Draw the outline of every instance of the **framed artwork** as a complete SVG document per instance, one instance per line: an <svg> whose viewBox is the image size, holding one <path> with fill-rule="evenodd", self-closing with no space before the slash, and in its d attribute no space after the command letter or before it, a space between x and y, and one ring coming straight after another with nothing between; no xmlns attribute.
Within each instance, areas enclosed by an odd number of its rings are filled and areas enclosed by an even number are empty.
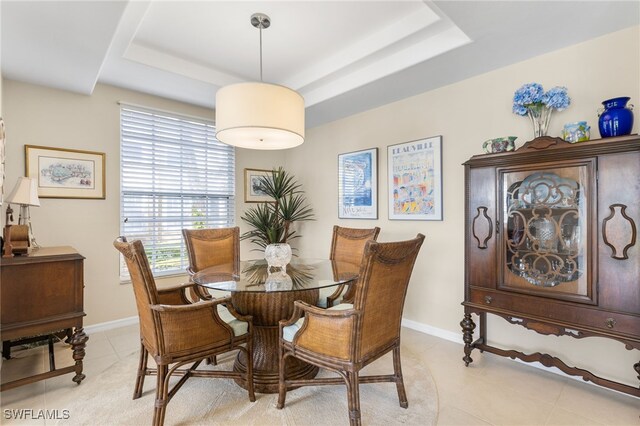
<svg viewBox="0 0 640 426"><path fill-rule="evenodd" d="M39 146L25 145L25 173L27 177L37 178L38 184L38 197L44 198L105 199L105 153Z"/></svg>
<svg viewBox="0 0 640 426"><path fill-rule="evenodd" d="M245 203L273 202L274 200L263 191L260 179L261 176L272 177L272 170L248 169L248 168L243 171L245 171L245 182L244 199Z"/></svg>
<svg viewBox="0 0 640 426"><path fill-rule="evenodd" d="M442 136L436 136L424 139L393 145L387 147L389 219L410 220L443 220L442 193Z"/></svg>
<svg viewBox="0 0 640 426"><path fill-rule="evenodd" d="M377 186L377 158L378 148L373 148L365 150L347 153L338 155L339 206L338 217L349 219L378 219Z"/></svg>

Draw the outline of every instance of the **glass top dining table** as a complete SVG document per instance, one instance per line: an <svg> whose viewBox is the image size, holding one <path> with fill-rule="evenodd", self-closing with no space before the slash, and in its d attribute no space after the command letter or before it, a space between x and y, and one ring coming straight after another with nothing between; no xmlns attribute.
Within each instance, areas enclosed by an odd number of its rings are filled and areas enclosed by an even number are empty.
<svg viewBox="0 0 640 426"><path fill-rule="evenodd" d="M238 292L281 292L317 289L351 283L357 277L359 270L359 265L325 259L295 258L284 269L274 268L269 269L267 263L264 259L244 261L240 262L240 274L221 273L219 266L204 269L193 275L192 280L201 286L215 290Z"/></svg>
<svg viewBox="0 0 640 426"><path fill-rule="evenodd" d="M220 273L220 267L209 267L193 275L192 280L205 289L227 291L231 292L231 304L239 314L252 316L253 332L252 346L254 386L256 392L265 393L278 393L279 364L278 357L279 321L289 319L293 313L295 301L316 305L321 296L320 289L348 285L355 283L359 272L359 265L323 259L313 259L296 257L282 270L274 270L270 272L265 259L240 262L239 274ZM303 380L313 378L319 369L294 357L286 361L285 376L292 380ZM244 351L238 351L233 370L243 373L247 372L247 358ZM246 389L247 384L241 379L235 379L236 383ZM230 271L229 265L222 265L223 270Z"/></svg>

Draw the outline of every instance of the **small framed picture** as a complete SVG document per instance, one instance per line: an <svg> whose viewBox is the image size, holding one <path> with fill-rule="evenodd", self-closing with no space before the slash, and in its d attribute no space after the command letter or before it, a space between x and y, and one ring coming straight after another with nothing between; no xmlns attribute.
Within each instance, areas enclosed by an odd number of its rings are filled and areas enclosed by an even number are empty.
<svg viewBox="0 0 640 426"><path fill-rule="evenodd" d="M338 217L348 219L378 219L377 184L377 158L378 148L373 148L365 150L347 153L338 155L338 166L339 196Z"/></svg>
<svg viewBox="0 0 640 426"><path fill-rule="evenodd" d="M106 194L105 169L105 153L49 147L25 145L25 173L27 177L36 178L38 183L38 197L44 198L105 199Z"/></svg>
<svg viewBox="0 0 640 426"><path fill-rule="evenodd" d="M388 170L388 191L389 219L410 220L443 220L442 193L442 136L436 136L424 139L388 146L387 150Z"/></svg>
<svg viewBox="0 0 640 426"><path fill-rule="evenodd" d="M244 170L245 174L245 182L244 199L245 203L252 203L273 202L274 200L265 193L263 189L260 177L272 177L272 170L248 169L248 168Z"/></svg>

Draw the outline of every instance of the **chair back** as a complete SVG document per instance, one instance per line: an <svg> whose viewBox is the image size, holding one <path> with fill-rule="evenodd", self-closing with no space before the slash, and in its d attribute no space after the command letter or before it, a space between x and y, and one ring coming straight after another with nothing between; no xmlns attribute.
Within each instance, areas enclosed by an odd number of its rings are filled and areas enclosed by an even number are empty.
<svg viewBox="0 0 640 426"><path fill-rule="evenodd" d="M220 266L220 273L238 274L240 269L239 265L240 259L240 240L239 227L233 227L231 228L201 229L183 229L182 231L187 248L190 265L187 270L190 274L198 272L206 268L216 266Z"/></svg>
<svg viewBox="0 0 640 426"><path fill-rule="evenodd" d="M131 279L135 297L140 323L141 336L150 352L157 353L158 344L156 336L156 326L154 316L149 306L158 304L158 294L156 284L143 245L140 240L135 240L128 243L126 238L121 236L116 239L113 243L115 247L124 257Z"/></svg>
<svg viewBox="0 0 640 426"><path fill-rule="evenodd" d="M356 357L360 360L364 360L385 347L394 343L400 336L400 328L403 308L408 285L417 256L425 236L419 233L414 239L399 242L379 243L371 241L366 245L354 301L354 307L362 312L357 339Z"/></svg>
<svg viewBox="0 0 640 426"><path fill-rule="evenodd" d="M367 241L376 241L380 231L379 227L368 229L362 229L341 227L337 225L333 227L333 233L331 246L330 259L333 260L360 265Z"/></svg>

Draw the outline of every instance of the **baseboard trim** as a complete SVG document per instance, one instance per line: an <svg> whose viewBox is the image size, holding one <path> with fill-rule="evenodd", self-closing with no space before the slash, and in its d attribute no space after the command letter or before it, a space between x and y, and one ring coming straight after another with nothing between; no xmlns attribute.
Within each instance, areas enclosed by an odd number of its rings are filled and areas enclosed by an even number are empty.
<svg viewBox="0 0 640 426"><path fill-rule="evenodd" d="M402 326L427 334L460 344L463 344L462 334L457 333L431 326L426 324L403 318L401 324Z"/></svg>
<svg viewBox="0 0 640 426"><path fill-rule="evenodd" d="M96 324L85 327L84 329L87 334L89 334L108 331L114 329L127 326L138 324L139 320L138 316L129 317L120 319Z"/></svg>

